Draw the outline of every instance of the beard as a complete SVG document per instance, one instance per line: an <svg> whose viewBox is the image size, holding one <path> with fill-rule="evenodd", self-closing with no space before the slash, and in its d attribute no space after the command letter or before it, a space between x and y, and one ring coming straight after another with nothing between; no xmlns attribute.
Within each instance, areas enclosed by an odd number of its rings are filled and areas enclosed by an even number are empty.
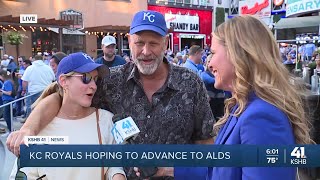
<svg viewBox="0 0 320 180"><path fill-rule="evenodd" d="M104 53L104 54L107 58L111 58L116 54L114 53Z"/></svg>
<svg viewBox="0 0 320 180"><path fill-rule="evenodd" d="M136 64L139 71L141 73L144 75L152 75L158 68L163 60L164 55L159 56L161 57L152 56L148 57L142 56L137 57L135 61L135 65ZM144 65L143 60L152 60L152 63L150 64L145 64Z"/></svg>

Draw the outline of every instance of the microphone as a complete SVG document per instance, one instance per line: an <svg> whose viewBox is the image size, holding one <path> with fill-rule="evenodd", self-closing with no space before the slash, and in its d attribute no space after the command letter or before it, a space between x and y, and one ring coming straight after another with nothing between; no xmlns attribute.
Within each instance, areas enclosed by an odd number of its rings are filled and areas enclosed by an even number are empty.
<svg viewBox="0 0 320 180"><path fill-rule="evenodd" d="M111 131L112 134L115 140L118 144L125 144L127 143L134 144L133 140L140 132L140 131L133 119L131 117L124 114L115 114L112 118L114 125ZM150 177L154 175L158 171L158 167L139 167L140 177L140 178L145 179Z"/></svg>
<svg viewBox="0 0 320 180"><path fill-rule="evenodd" d="M137 126L131 116L127 117L126 115L119 115L117 114L112 117L112 121L114 122L114 125L111 131L112 134L117 144L125 144L134 139L140 132L139 128Z"/></svg>

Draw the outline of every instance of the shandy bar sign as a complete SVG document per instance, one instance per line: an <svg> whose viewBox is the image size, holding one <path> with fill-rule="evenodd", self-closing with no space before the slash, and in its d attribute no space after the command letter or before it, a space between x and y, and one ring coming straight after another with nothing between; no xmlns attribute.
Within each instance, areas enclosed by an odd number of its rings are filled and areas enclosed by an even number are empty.
<svg viewBox="0 0 320 180"><path fill-rule="evenodd" d="M320 10L320 0L288 0L286 6L286 15L287 17L290 16L305 13Z"/></svg>
<svg viewBox="0 0 320 180"><path fill-rule="evenodd" d="M174 28L172 29L176 32L199 32L199 16L180 15L176 14L165 14L165 18L166 22L168 28Z"/></svg>

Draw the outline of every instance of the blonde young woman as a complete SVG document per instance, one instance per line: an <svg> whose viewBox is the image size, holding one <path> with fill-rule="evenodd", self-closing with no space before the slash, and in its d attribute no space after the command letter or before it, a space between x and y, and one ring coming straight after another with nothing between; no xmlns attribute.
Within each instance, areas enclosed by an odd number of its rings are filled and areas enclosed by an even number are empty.
<svg viewBox="0 0 320 180"><path fill-rule="evenodd" d="M289 81L290 77L288 72L282 64L280 53L272 33L261 21L254 17L246 15L233 18L218 27L213 34L211 49L213 56L209 64L209 68L215 77L215 88L232 92L232 97L225 102L225 114L214 126L214 132L218 134L215 140L215 144L243 144L266 145L270 144L277 145L304 144L308 144L312 142L309 135L309 129L303 108L302 102L297 89ZM246 167L219 167L208 169L208 178L213 180L217 179L230 180L244 179L275 180L294 180L296 175L296 168Z"/></svg>
<svg viewBox="0 0 320 180"><path fill-rule="evenodd" d="M113 114L108 111L91 107L92 99L97 89L96 82L98 76L106 76L101 73L108 73L108 68L100 64L96 64L87 54L81 53L74 53L62 59L58 66L56 77L57 79L57 83L53 84L45 90L37 102L49 95L55 92L59 92L59 94L62 98L62 104L57 116L37 135L42 136L68 136L70 144L114 144L114 139L110 132L113 125L112 120ZM20 171L22 171L27 175L28 179L36 179L45 175L43 179L54 180L101 180L104 175L104 173L108 179L119 180L125 179L124 171L119 167L100 168L72 167L68 168L62 167L53 168L41 167L37 168L21 168ZM14 178L18 170L16 165L12 172L11 178ZM19 177L21 174L19 171Z"/></svg>

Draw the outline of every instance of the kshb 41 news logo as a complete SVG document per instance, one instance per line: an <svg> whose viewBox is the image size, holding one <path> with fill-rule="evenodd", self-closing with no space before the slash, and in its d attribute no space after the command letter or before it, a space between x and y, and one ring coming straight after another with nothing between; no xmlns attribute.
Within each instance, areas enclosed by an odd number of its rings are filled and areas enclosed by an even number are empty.
<svg viewBox="0 0 320 180"><path fill-rule="evenodd" d="M291 155L291 159L290 163L294 165L305 165L307 162L307 156L305 154L305 147L296 147L292 150Z"/></svg>

